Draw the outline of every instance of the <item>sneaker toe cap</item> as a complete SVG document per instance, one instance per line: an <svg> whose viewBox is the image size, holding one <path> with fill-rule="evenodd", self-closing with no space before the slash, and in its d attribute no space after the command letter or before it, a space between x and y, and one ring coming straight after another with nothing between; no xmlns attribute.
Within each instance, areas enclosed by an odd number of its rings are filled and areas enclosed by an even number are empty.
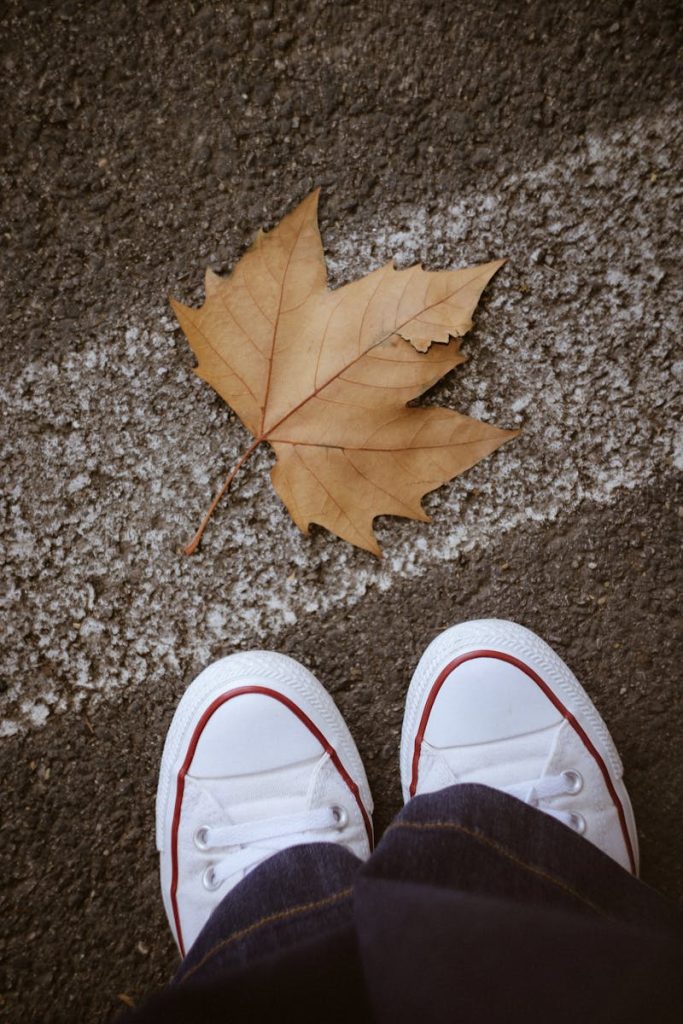
<svg viewBox="0 0 683 1024"><path fill-rule="evenodd" d="M560 722L563 716L541 687L525 672L507 660L493 657L478 657L461 662L446 675L436 693L426 726L424 737L431 746L439 748L494 742L545 729Z"/></svg>
<svg viewBox="0 0 683 1024"><path fill-rule="evenodd" d="M203 726L192 759L191 773L195 778L215 778L258 773L301 762L320 756L324 749L321 743L300 714L276 695L249 692L229 695L212 712Z"/></svg>

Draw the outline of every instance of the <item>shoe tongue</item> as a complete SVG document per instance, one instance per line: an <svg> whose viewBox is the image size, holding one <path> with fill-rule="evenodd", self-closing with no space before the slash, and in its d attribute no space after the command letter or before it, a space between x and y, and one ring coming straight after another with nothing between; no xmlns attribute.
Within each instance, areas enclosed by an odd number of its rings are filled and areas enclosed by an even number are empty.
<svg viewBox="0 0 683 1024"><path fill-rule="evenodd" d="M196 778L188 776L192 785L197 786L225 817L225 824L236 823L268 817L273 817L300 812L307 809L309 798L309 789L313 772L318 758L270 771L233 777L227 779L213 778Z"/></svg>
<svg viewBox="0 0 683 1024"><path fill-rule="evenodd" d="M561 724L501 741L435 750L436 761L445 761L456 782L480 783L498 788L518 782L539 778L544 774L549 757L554 747L557 734L561 728Z"/></svg>

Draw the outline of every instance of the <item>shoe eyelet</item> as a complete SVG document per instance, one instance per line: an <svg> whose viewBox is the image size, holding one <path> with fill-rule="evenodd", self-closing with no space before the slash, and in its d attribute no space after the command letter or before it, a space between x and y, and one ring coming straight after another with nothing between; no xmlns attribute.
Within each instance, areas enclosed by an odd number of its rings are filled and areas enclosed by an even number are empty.
<svg viewBox="0 0 683 1024"><path fill-rule="evenodd" d="M222 884L222 880L216 878L215 870L213 865L210 865L203 874L202 881L205 889L209 891L216 891Z"/></svg>
<svg viewBox="0 0 683 1024"><path fill-rule="evenodd" d="M570 827L580 835L583 835L586 831L586 822L582 815L575 813L570 813Z"/></svg>
<svg viewBox="0 0 683 1024"><path fill-rule="evenodd" d="M583 777L577 770L565 770L562 774L567 786L566 794L573 795L581 791L583 787Z"/></svg>
<svg viewBox="0 0 683 1024"><path fill-rule="evenodd" d="M336 827L339 831L343 830L348 823L349 818L348 813L345 808L336 805L331 808L334 819L335 819Z"/></svg>
<svg viewBox="0 0 683 1024"><path fill-rule="evenodd" d="M194 832L194 843L197 849L204 852L209 849L208 841L209 833L209 826L201 826Z"/></svg>

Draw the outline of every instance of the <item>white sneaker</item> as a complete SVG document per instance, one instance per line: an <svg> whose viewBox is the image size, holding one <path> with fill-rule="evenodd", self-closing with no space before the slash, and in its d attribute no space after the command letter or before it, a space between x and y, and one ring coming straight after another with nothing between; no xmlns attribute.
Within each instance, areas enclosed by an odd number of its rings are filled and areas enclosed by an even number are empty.
<svg viewBox="0 0 683 1024"><path fill-rule="evenodd" d="M638 843L632 807L622 780L623 768L611 737L594 705L563 660L543 641L529 630L512 622L492 619L467 622L444 631L427 647L417 667L408 692L401 741L401 776L404 800L457 783L481 783L506 792L551 815L587 838L633 874L638 872Z"/></svg>
<svg viewBox="0 0 683 1024"><path fill-rule="evenodd" d="M341 714L321 684L306 668L287 656L265 651L232 654L208 667L189 686L177 707L164 744L156 806L156 831L163 899L169 923L182 956L189 950L214 908L247 872L275 852L294 845L323 841L339 843L364 860L372 847L372 800L360 756Z"/></svg>

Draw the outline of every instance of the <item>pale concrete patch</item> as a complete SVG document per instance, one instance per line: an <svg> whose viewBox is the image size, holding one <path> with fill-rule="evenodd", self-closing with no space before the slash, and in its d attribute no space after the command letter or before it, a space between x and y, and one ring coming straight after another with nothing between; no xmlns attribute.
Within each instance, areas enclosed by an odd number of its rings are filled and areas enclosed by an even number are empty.
<svg viewBox="0 0 683 1024"><path fill-rule="evenodd" d="M419 575L437 561L446 562L524 521L550 522L583 499L607 503L620 488L641 486L673 466L676 390L672 355L681 329L676 318L671 196L681 129L673 110L658 119L626 124L604 139L590 137L579 149L533 173L510 175L493 196L472 192L432 212L390 206L361 235L325 237L336 282L351 278L395 254L405 263L421 257L428 265L453 265L507 255L513 260L493 281L475 333L464 345L471 359L434 392L432 400L503 426L524 425L521 437L427 500L432 526L385 518L378 523L383 563L322 532L307 540L297 532L269 485L269 451L258 451L213 519L198 557L186 559L177 550L191 535L215 487L247 443L247 434L205 384L190 374L185 341L168 318L152 329L133 324L55 362L35 362L2 389L5 496L2 509L6 591L3 600L3 734L44 725L52 712L94 710L96 699L130 687L144 687L153 700L170 675L184 675L234 646L257 645L303 616L351 606L372 586L387 590L395 577ZM629 142L633 136L648 142L649 161Z"/></svg>

